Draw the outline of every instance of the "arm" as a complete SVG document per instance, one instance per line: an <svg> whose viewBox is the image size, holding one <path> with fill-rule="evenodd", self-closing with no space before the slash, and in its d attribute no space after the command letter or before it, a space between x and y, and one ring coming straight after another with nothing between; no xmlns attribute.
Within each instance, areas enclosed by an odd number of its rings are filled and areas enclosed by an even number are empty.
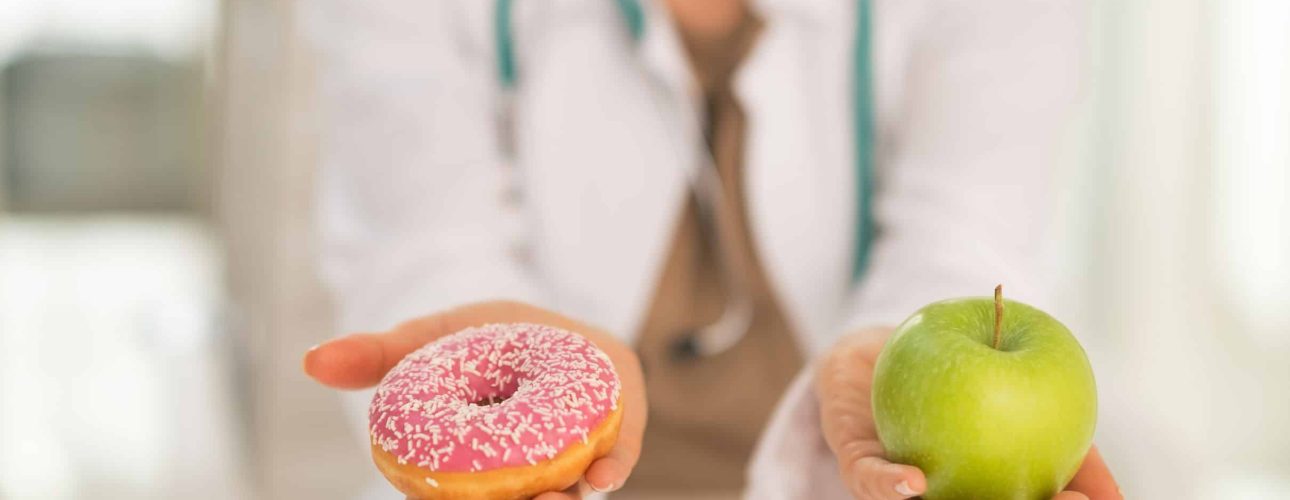
<svg viewBox="0 0 1290 500"><path fill-rule="evenodd" d="M1085 2L1074 0L1023 0L1004 2L968 2L929 0L908 70L903 81L898 119L889 119L884 155L880 156L874 215L879 229L869 268L855 295L846 325L849 334L807 369L774 416L752 465L750 491L774 491L775 498L834 498L887 499L910 498L926 489L925 477L917 468L885 461L873 424L869 395L873 364L892 328L919 307L942 298L986 294L997 282L1019 291L1025 301L1043 303L1042 257L1054 201L1057 152L1074 116L1081 73ZM1122 498L1095 447L1062 500L1085 498L1096 500Z"/></svg>
<svg viewBox="0 0 1290 500"><path fill-rule="evenodd" d="M315 0L301 3L321 56L323 118L319 207L325 271L340 308L342 329L380 333L357 333L329 341L306 353L304 371L324 385L339 389L370 389L401 357L431 341L472 325L525 321L556 325L586 336L609 355L622 380L625 412L618 440L608 455L592 462L579 483L562 492L543 493L542 500L576 499L588 488L606 492L622 487L637 459L646 419L645 395L637 357L628 346L597 328L523 303L496 299L538 300L540 296L517 253L522 222L518 208L504 202L510 174L499 151L495 118L497 99L490 47L485 46L487 26L478 2L398 0ZM447 306L469 302L475 304L451 309Z"/></svg>
<svg viewBox="0 0 1290 500"><path fill-rule="evenodd" d="M386 328L405 319L461 303L502 298L536 302L540 294L519 256L523 240L520 208L505 201L512 172L499 151L496 123L497 90L487 24L463 2L399 0L316 0L300 3L310 42L318 52L321 112L318 213L323 272L338 304L340 327L348 331Z"/></svg>

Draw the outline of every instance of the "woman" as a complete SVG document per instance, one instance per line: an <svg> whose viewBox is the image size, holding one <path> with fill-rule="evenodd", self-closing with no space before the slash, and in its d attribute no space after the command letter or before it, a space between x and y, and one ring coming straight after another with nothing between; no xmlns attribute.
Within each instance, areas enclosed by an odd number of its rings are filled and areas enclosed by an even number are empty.
<svg viewBox="0 0 1290 500"><path fill-rule="evenodd" d="M926 302L950 296L977 295L1002 280L1023 300L1044 304L1040 269L1055 150L1072 109L1078 80L1082 1L1066 0L990 2L810 0L681 0L371 1L318 0L304 4L319 48L324 114L320 210L327 276L337 295L341 326L349 331L395 330L343 338L311 351L305 362L311 375L335 388L369 387L399 355L455 326L512 319L570 324L612 353L641 412L627 416L618 449L589 468L585 483L598 490L618 489L654 497L696 492L719 497L738 492L757 436L793 375L812 359L821 367L880 347L883 331ZM915 468L886 464L872 441L865 405L836 403L831 386L862 387L870 372L861 365L819 385L821 421L778 425L779 433L816 436L836 446L845 484L858 498L905 498L921 492L922 478ZM785 409L813 404L805 381L787 398ZM1113 484L1102 466L1080 475L1099 487ZM782 496L805 495L787 477L770 485ZM426 320L403 321L445 309Z"/></svg>

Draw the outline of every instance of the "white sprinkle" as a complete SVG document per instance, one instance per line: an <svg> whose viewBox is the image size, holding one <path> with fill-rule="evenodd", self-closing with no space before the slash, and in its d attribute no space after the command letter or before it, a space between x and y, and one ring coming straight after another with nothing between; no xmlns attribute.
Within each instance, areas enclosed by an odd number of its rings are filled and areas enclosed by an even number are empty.
<svg viewBox="0 0 1290 500"><path fill-rule="evenodd" d="M399 362L378 388L370 411L374 418L368 430L374 444L393 454L402 462L433 470L483 470L482 460L511 465L512 451L519 451L530 465L556 455L575 439L589 443L589 427L594 427L611 411L616 410L621 387L608 357L583 338L550 326L522 325L492 325L464 330L423 347ZM487 406L475 405L484 396L502 398L502 402Z"/></svg>

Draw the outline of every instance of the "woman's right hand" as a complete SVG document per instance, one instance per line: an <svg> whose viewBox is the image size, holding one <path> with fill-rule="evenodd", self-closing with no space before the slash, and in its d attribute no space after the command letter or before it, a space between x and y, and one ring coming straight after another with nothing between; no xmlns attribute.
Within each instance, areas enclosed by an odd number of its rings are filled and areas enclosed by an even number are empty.
<svg viewBox="0 0 1290 500"><path fill-rule="evenodd" d="M588 487L597 491L612 491L622 487L637 461L646 422L647 406L640 364L633 350L607 332L555 313L519 302L495 301L469 305L412 320L386 332L353 334L326 342L308 351L304 359L304 371L321 384L338 389L359 389L374 386L407 354L434 340L466 328L491 323L527 322L559 327L584 336L607 354L613 363L622 383L622 397L625 408L617 442L608 454L592 462L579 483L562 492L549 492L539 496L538 500L579 499Z"/></svg>
<svg viewBox="0 0 1290 500"><path fill-rule="evenodd" d="M884 459L885 451L877 435L870 398L875 364L885 342L895 329L885 327L862 330L843 339L824 355L815 374L815 388L820 407L821 423L825 439L837 459L841 476L847 488L855 498L862 500L894 500L910 498L923 493L927 487L926 477L917 467L892 463ZM1097 450L1093 447L1066 491L1060 492L1054 500L1122 500L1123 496Z"/></svg>

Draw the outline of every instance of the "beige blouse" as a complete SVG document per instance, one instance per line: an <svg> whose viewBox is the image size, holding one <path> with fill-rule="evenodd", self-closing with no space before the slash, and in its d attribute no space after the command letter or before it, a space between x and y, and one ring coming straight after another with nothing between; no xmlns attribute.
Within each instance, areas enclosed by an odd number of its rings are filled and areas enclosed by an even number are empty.
<svg viewBox="0 0 1290 500"><path fill-rule="evenodd" d="M716 235L704 235L695 202L692 198L683 213L637 346L644 368L650 411L641 460L619 498L730 498L742 491L745 467L757 438L782 392L804 362L755 252L748 230L741 177L745 117L731 90L731 76L754 43L762 22L750 13L729 36L713 40L682 34L698 81L705 95L707 124L706 139L720 173L725 195L715 214ZM755 306L753 322L745 337L729 350L712 357L688 357L676 347L696 329L714 322L723 310L727 293L724 289L719 258L724 259L746 277ZM715 237L722 238L725 255L709 241Z"/></svg>

